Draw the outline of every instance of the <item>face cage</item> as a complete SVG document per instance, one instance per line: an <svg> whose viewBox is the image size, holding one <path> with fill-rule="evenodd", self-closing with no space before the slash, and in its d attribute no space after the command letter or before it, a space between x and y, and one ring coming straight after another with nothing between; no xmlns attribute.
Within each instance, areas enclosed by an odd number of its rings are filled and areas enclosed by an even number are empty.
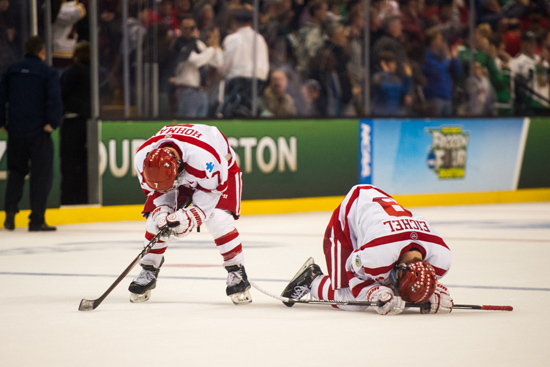
<svg viewBox="0 0 550 367"><path fill-rule="evenodd" d="M402 277L403 272L406 272L411 270L411 268L405 264L396 264L391 271L390 274L391 279L396 288L399 286L399 282Z"/></svg>

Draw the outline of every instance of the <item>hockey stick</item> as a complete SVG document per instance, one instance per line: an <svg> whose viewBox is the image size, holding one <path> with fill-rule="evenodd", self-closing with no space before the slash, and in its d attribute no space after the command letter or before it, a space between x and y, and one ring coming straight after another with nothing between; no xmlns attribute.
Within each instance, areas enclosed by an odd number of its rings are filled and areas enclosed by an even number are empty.
<svg viewBox="0 0 550 367"><path fill-rule="evenodd" d="M270 297L278 300L282 302L290 303L317 304L351 306L380 306L382 303L363 301L345 301L327 300L305 299L295 299L279 296L271 293L259 287L256 283L249 279L250 284L256 289L262 293ZM479 305L454 304L452 309L468 309L483 310L506 311L512 311L514 307L509 306ZM410 303L406 303L406 307L421 308L427 307L425 304Z"/></svg>
<svg viewBox="0 0 550 367"><path fill-rule="evenodd" d="M98 299L92 300L82 299L78 311L90 311L96 309L111 292L130 272L136 265L151 249L165 233L171 229L168 227L164 227L157 233L134 260L123 272L115 281Z"/></svg>
<svg viewBox="0 0 550 367"><path fill-rule="evenodd" d="M161 229L151 240L134 260L115 281L106 291L102 296L94 300L90 300L82 299L79 307L79 311L90 311L96 309L110 293L129 273L136 265L151 249L158 241L158 240L170 230L168 226ZM184 203L181 207L186 209L192 202L192 197L189 197Z"/></svg>

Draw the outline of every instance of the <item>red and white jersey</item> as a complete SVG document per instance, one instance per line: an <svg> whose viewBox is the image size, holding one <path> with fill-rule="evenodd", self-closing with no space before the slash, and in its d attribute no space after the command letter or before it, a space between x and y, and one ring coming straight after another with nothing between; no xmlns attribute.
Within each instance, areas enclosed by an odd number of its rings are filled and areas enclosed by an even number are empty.
<svg viewBox="0 0 550 367"><path fill-rule="evenodd" d="M333 214L325 236L325 253L329 270L335 289L350 286L355 297L364 288L376 283L387 285L391 283L390 272L402 254L414 248L419 250L423 255L424 259L434 267L439 279L446 274L451 264L451 253L449 248L424 217L418 216L402 207L389 195L372 185L358 185L353 187Z"/></svg>
<svg viewBox="0 0 550 367"><path fill-rule="evenodd" d="M159 132L145 142L138 150L134 159L135 168L142 188L149 197L148 202L152 199L155 206L166 205L176 209L179 190L174 190L164 193L156 192L145 183L142 173L143 169L143 163L148 153L152 150L168 145L178 150L185 169L176 179L178 188L183 187L192 191L193 205L202 209L208 218L211 213L216 206L222 194L228 187L229 172L234 168L238 170L235 159L235 154L224 135L215 127L198 124L180 124L165 126Z"/></svg>

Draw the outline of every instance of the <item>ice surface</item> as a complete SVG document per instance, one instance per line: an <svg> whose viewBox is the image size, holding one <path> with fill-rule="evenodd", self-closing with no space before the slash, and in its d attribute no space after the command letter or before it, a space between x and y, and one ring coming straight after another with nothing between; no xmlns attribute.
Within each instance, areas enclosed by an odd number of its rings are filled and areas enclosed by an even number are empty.
<svg viewBox="0 0 550 367"><path fill-rule="evenodd" d="M157 286L148 302L137 304L130 303L127 287L140 270L137 266L95 311L78 312L81 299L95 300L110 286L141 250L144 222L99 223L60 226L55 233L29 233L23 227L11 232L0 230L0 362L1 367L41 366L70 367L105 366L282 366L286 367L323 366L500 366L548 366L550 355L548 343L550 292L550 203L410 208L428 218L433 227L445 238L453 253L453 266L442 282L448 286L456 303L514 305L514 312L458 310L448 315L419 315L415 309L394 317L382 317L371 311L357 313L340 311L324 305L295 305L292 309L252 288L253 304L236 307L225 294L226 271L221 265L221 257L205 229L169 246ZM331 212L301 214L246 216L236 223L242 236L248 276L265 289L277 295L310 255L326 270L322 249L322 237Z"/></svg>

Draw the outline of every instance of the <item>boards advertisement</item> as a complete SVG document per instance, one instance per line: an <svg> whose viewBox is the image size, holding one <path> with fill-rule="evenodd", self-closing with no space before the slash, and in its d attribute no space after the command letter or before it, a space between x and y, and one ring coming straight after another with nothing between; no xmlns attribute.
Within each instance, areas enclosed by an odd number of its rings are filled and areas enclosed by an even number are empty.
<svg viewBox="0 0 550 367"><path fill-rule="evenodd" d="M550 118L532 118L529 123L529 129L527 137L518 186L519 189L530 188L546 188L550 187Z"/></svg>
<svg viewBox="0 0 550 367"><path fill-rule="evenodd" d="M424 120L374 119L360 121L360 131L369 130L371 140L368 144L363 141L366 135L360 132L361 163L365 155L369 154L371 176L364 181L365 175L361 175L361 183L371 183L395 194L451 193L516 190L526 133L525 119L442 119ZM371 153L366 153L365 146Z"/></svg>

